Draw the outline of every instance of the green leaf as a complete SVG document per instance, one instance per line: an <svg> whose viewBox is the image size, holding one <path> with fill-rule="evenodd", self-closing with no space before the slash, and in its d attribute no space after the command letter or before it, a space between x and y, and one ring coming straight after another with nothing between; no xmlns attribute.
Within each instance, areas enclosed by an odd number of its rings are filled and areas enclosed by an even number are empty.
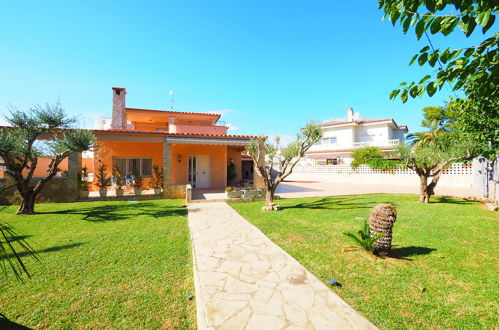
<svg viewBox="0 0 499 330"><path fill-rule="evenodd" d="M413 64L416 59L418 58L419 54L415 54L411 60L409 64L409 66Z"/></svg>
<svg viewBox="0 0 499 330"><path fill-rule="evenodd" d="M495 21L496 16L495 15L491 15L486 25L482 28L482 32L485 34L490 28L491 27L492 27Z"/></svg>
<svg viewBox="0 0 499 330"><path fill-rule="evenodd" d="M406 103L408 98L408 90L406 89L405 88L402 92L401 96L400 97L403 103Z"/></svg>
<svg viewBox="0 0 499 330"><path fill-rule="evenodd" d="M395 26L396 23L398 18L400 17L400 12L396 10L392 11L392 12L390 16L390 21L391 21L393 26Z"/></svg>
<svg viewBox="0 0 499 330"><path fill-rule="evenodd" d="M478 15L475 20L477 24L481 25L483 27L487 26L491 16L491 9L488 10L483 12Z"/></svg>
<svg viewBox="0 0 499 330"><path fill-rule="evenodd" d="M412 18L408 16L407 16L403 23L402 28L403 26L403 32L404 34L407 33L408 30L411 24Z"/></svg>
<svg viewBox="0 0 499 330"><path fill-rule="evenodd" d="M389 95L389 98L392 100L396 98L400 92L400 89L396 89L396 90L391 91Z"/></svg>
<svg viewBox="0 0 499 330"><path fill-rule="evenodd" d="M435 94L436 90L435 82L431 82L427 84L426 87L427 94L431 97Z"/></svg>
<svg viewBox="0 0 499 330"><path fill-rule="evenodd" d="M427 52L429 49L430 51L430 47L428 46L423 47L420 51L420 53Z"/></svg>
<svg viewBox="0 0 499 330"><path fill-rule="evenodd" d="M427 61L428 57L428 53L424 53L420 55L418 59L418 62L420 66L424 65Z"/></svg>
<svg viewBox="0 0 499 330"><path fill-rule="evenodd" d="M433 34L435 34L441 30L441 20L438 16L437 18L435 18L430 26L430 32Z"/></svg>
<svg viewBox="0 0 499 330"><path fill-rule="evenodd" d="M436 52L435 52L431 54L429 58L428 63L429 63L431 67L435 67L434 66L438 59L439 58L439 54Z"/></svg>
<svg viewBox="0 0 499 330"><path fill-rule="evenodd" d="M474 50L474 48L469 48L464 52L464 56L467 57L471 56L473 54Z"/></svg>
<svg viewBox="0 0 499 330"><path fill-rule="evenodd" d="M416 23L416 28L415 30L418 41L419 40L423 34L425 30L425 21L422 19L421 18L417 24Z"/></svg>
<svg viewBox="0 0 499 330"><path fill-rule="evenodd" d="M426 89L424 85L420 85L419 87L418 85L418 97L420 97L420 98L424 95L425 89Z"/></svg>
<svg viewBox="0 0 499 330"><path fill-rule="evenodd" d="M423 77L419 82L419 84L421 84L425 82L426 81L431 78L431 75L427 75Z"/></svg>
<svg viewBox="0 0 499 330"><path fill-rule="evenodd" d="M407 85L407 82L402 82L398 85L403 86Z"/></svg>
<svg viewBox="0 0 499 330"><path fill-rule="evenodd" d="M418 96L419 90L418 91L418 86L414 86L410 89L409 93L412 98L416 98L414 97Z"/></svg>

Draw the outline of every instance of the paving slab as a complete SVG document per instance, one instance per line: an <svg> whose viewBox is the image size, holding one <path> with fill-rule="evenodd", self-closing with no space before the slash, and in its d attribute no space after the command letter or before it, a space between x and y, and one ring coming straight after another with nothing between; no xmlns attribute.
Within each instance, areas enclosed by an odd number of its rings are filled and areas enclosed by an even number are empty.
<svg viewBox="0 0 499 330"><path fill-rule="evenodd" d="M198 329L375 329L377 328L362 316L293 258L269 239L257 228L248 222L227 204L218 202L192 204L188 206L190 228L192 237L198 325Z"/></svg>

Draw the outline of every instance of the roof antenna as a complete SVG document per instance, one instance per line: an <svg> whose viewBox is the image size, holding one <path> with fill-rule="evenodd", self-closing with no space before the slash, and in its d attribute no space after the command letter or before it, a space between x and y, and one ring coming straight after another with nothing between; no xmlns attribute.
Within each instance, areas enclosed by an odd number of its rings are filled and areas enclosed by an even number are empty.
<svg viewBox="0 0 499 330"><path fill-rule="evenodd" d="M170 89L169 94L171 97L171 111L173 111L174 105L174 100L173 96L174 92L175 91L171 90Z"/></svg>

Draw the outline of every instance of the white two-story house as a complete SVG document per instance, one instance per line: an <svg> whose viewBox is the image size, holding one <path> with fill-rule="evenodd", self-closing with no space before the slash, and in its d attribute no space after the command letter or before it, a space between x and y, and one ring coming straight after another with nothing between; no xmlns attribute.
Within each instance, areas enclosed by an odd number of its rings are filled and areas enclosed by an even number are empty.
<svg viewBox="0 0 499 330"><path fill-rule="evenodd" d="M394 149L395 145L404 140L404 134L408 132L407 126L403 125L398 125L393 118L381 119L366 119L360 118L359 114L354 112L352 108L347 108L347 120L333 120L322 123L323 137L318 143L310 148L306 154L304 163L337 165L342 164L350 164L352 160L352 153L355 149L367 146L373 146L380 147L383 152L387 154Z"/></svg>

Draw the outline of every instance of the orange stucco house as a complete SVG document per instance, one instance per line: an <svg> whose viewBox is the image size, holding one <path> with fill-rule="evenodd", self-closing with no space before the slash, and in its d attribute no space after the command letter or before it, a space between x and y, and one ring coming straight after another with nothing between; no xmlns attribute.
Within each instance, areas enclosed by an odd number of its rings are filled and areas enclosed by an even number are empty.
<svg viewBox="0 0 499 330"><path fill-rule="evenodd" d="M253 136L227 135L227 126L219 124L220 115L216 114L128 108L126 104L126 88L113 87L112 118L109 127L102 127L92 130L97 138L96 150L91 158L83 158L83 165L88 167L91 172L95 172L100 162L104 163L110 171L117 164L127 176L138 169L146 185L152 174L152 169L155 164L164 170L165 197L185 197L185 185L189 184L194 188L208 188L223 189L229 185L242 184L260 184L253 181L253 161L243 154L246 145ZM235 163L237 179L227 182L227 167L231 162ZM98 189L92 184L92 190Z"/></svg>

